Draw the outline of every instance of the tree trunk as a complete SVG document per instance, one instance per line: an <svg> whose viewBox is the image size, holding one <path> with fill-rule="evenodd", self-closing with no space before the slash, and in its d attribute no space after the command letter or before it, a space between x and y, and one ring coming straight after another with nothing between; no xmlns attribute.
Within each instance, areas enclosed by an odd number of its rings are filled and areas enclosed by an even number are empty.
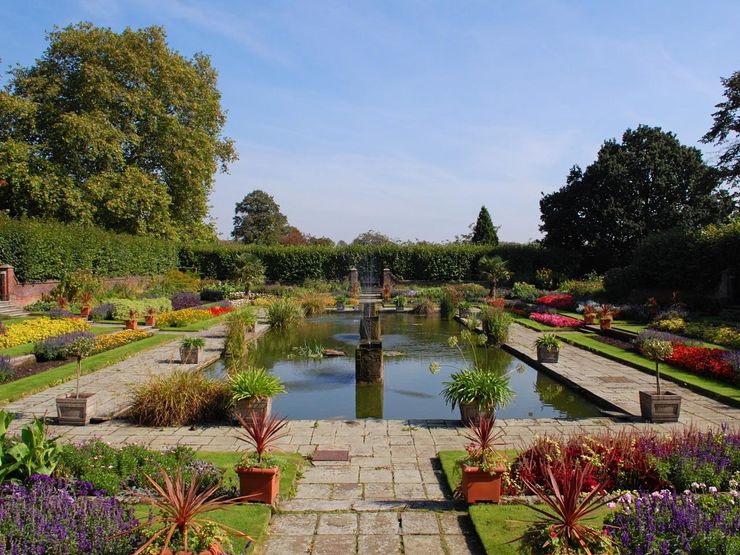
<svg viewBox="0 0 740 555"><path fill-rule="evenodd" d="M660 382L659 367L659 363L660 362L656 361L656 378L657 394L660 395L661 393Z"/></svg>

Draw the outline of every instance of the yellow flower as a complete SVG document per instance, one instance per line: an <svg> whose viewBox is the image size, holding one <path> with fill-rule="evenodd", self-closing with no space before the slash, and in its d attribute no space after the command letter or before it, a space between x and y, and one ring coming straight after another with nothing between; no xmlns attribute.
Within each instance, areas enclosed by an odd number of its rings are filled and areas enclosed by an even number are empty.
<svg viewBox="0 0 740 555"><path fill-rule="evenodd" d="M139 330L126 330L110 334L101 335L96 338L96 342L95 353L98 353L110 350L127 344L136 341L149 337L154 334L150 332Z"/></svg>
<svg viewBox="0 0 740 555"><path fill-rule="evenodd" d="M157 327L181 327L191 323L213 317L212 313L207 309L201 309L189 308L175 311L167 312L160 315L157 320Z"/></svg>
<svg viewBox="0 0 740 555"><path fill-rule="evenodd" d="M85 320L77 318L51 319L47 317L41 317L7 325L5 334L0 336L0 348L4 349L31 342L36 342L51 337L69 333L88 330L90 326Z"/></svg>

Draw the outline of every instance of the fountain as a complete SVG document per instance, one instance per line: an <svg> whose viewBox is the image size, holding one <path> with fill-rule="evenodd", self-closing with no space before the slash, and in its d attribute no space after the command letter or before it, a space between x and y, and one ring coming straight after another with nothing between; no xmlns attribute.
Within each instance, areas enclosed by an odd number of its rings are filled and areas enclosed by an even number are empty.
<svg viewBox="0 0 740 555"><path fill-rule="evenodd" d="M356 354L356 383L361 384L375 384L383 382L383 357L379 311L380 303L369 297L362 305L363 313L360 324L360 339Z"/></svg>

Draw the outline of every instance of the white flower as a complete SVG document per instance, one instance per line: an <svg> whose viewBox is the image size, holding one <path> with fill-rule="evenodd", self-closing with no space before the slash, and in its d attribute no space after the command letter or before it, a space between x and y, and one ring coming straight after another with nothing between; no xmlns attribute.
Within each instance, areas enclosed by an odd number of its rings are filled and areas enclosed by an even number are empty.
<svg viewBox="0 0 740 555"><path fill-rule="evenodd" d="M684 495L689 495L691 494L691 490L687 489L683 491Z"/></svg>
<svg viewBox="0 0 740 555"><path fill-rule="evenodd" d="M711 485L708 489L710 493L717 493L718 489L716 487L712 486Z"/></svg>
<svg viewBox="0 0 740 555"><path fill-rule="evenodd" d="M606 504L609 509L614 509L616 507L616 503L612 501Z"/></svg>

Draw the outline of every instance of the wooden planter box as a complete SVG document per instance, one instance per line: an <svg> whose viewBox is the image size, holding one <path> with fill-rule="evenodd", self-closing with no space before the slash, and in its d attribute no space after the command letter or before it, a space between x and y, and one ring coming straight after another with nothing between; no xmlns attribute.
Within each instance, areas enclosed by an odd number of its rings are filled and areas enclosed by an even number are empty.
<svg viewBox="0 0 740 555"><path fill-rule="evenodd" d="M240 489L240 497L246 497L245 502L260 502L273 505L279 492L280 474L280 470L277 466L273 468L236 468L235 471L239 477Z"/></svg>
<svg viewBox="0 0 740 555"><path fill-rule="evenodd" d="M460 407L461 420L463 424L467 424L469 421L478 422L481 415L482 416L487 418L493 416L494 409L481 410L476 402L473 404L460 404L459 409Z"/></svg>
<svg viewBox="0 0 740 555"><path fill-rule="evenodd" d="M681 398L679 395L667 391L659 395L655 392L639 391L641 414L643 419L655 423L677 422L680 416Z"/></svg>
<svg viewBox="0 0 740 555"><path fill-rule="evenodd" d="M538 346L537 349L537 361L541 363L557 363L559 359L559 349L552 351L547 349L546 347Z"/></svg>
<svg viewBox="0 0 740 555"><path fill-rule="evenodd" d="M271 413L272 398L257 399L253 398L251 399L244 399L236 401L234 411L234 413L239 415L243 419L248 422L251 417L251 412L255 412L257 417L260 418L264 412L268 419Z"/></svg>
<svg viewBox="0 0 740 555"><path fill-rule="evenodd" d="M336 311L341 312L343 312L345 309L345 303L340 302L336 302Z"/></svg>
<svg viewBox="0 0 740 555"><path fill-rule="evenodd" d="M80 393L78 398L74 395L56 398L56 404L58 416L58 421L60 425L74 425L83 426L89 423L91 417L95 416L96 404L96 400L93 393Z"/></svg>
<svg viewBox="0 0 740 555"><path fill-rule="evenodd" d="M501 494L501 480L502 474L506 471L503 467L496 469L493 474L479 469L478 467L473 467L463 466L461 489L465 497L467 503L472 504L480 501L496 503L499 503Z"/></svg>
<svg viewBox="0 0 740 555"><path fill-rule="evenodd" d="M180 358L182 364L196 364L199 362L199 358L200 348L194 347L180 347Z"/></svg>

